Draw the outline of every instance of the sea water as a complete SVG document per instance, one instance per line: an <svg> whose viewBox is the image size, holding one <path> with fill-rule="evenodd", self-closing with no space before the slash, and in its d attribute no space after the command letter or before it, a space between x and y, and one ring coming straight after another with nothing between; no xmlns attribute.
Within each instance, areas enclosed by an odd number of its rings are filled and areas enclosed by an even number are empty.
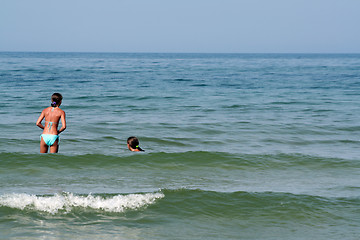
<svg viewBox="0 0 360 240"><path fill-rule="evenodd" d="M360 54L184 54L98 53L13 53L1 52L0 57L0 239L359 239L360 232ZM63 95L62 109L66 112L67 128L60 136L59 154L39 154L39 137L42 132L35 124L42 110L50 105L50 97L56 91ZM127 150L126 139L130 136L137 136L145 152L135 153Z"/></svg>

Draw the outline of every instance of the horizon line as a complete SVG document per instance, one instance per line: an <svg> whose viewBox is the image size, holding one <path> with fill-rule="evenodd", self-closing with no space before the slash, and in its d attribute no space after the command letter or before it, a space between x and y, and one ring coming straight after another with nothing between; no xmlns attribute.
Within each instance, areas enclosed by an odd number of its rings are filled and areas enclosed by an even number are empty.
<svg viewBox="0 0 360 240"><path fill-rule="evenodd" d="M172 51L166 52L156 52L148 51L150 52L142 51L113 51L115 52L107 51L32 51L28 50L24 51L0 50L0 53L75 53L80 54L82 53L87 54L91 53L96 54L235 54L233 55L240 54L244 54L242 55L251 54L284 54L284 55L288 54L309 55L314 54L319 55L323 54L324 55L338 55L351 54L356 55L360 54L360 52L170 52Z"/></svg>

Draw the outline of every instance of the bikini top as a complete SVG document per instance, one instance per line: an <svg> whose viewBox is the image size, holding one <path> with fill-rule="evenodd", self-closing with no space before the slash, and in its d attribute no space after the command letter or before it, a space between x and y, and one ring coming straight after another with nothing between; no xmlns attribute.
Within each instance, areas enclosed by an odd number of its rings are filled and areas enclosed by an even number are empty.
<svg viewBox="0 0 360 240"><path fill-rule="evenodd" d="M44 121L47 122L48 126L47 124L48 128L49 133L51 129L53 124L58 124L55 122Z"/></svg>
<svg viewBox="0 0 360 240"><path fill-rule="evenodd" d="M51 129L53 124L57 124L56 125L58 124L55 122L47 121L44 122L46 123L47 122L48 123L47 127L48 125L48 131L50 132ZM54 106L51 111L52 113L54 110Z"/></svg>

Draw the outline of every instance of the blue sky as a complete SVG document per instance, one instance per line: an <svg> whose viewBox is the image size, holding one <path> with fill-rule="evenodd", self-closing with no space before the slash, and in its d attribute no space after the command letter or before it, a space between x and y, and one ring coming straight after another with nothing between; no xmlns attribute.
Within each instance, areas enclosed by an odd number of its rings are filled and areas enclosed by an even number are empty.
<svg viewBox="0 0 360 240"><path fill-rule="evenodd" d="M83 52L179 52L242 53L360 53L360 0L0 0L0 51L50 51Z"/></svg>

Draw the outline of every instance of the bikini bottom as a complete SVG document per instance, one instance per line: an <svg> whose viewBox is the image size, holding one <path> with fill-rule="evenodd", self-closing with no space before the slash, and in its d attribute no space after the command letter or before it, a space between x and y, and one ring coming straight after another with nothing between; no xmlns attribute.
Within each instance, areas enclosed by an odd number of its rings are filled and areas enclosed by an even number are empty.
<svg viewBox="0 0 360 240"><path fill-rule="evenodd" d="M40 140L41 142L41 137L42 137L44 141L48 146L52 146L57 139L59 140L58 143L60 142L60 139L58 135L46 134L41 134L40 136Z"/></svg>

